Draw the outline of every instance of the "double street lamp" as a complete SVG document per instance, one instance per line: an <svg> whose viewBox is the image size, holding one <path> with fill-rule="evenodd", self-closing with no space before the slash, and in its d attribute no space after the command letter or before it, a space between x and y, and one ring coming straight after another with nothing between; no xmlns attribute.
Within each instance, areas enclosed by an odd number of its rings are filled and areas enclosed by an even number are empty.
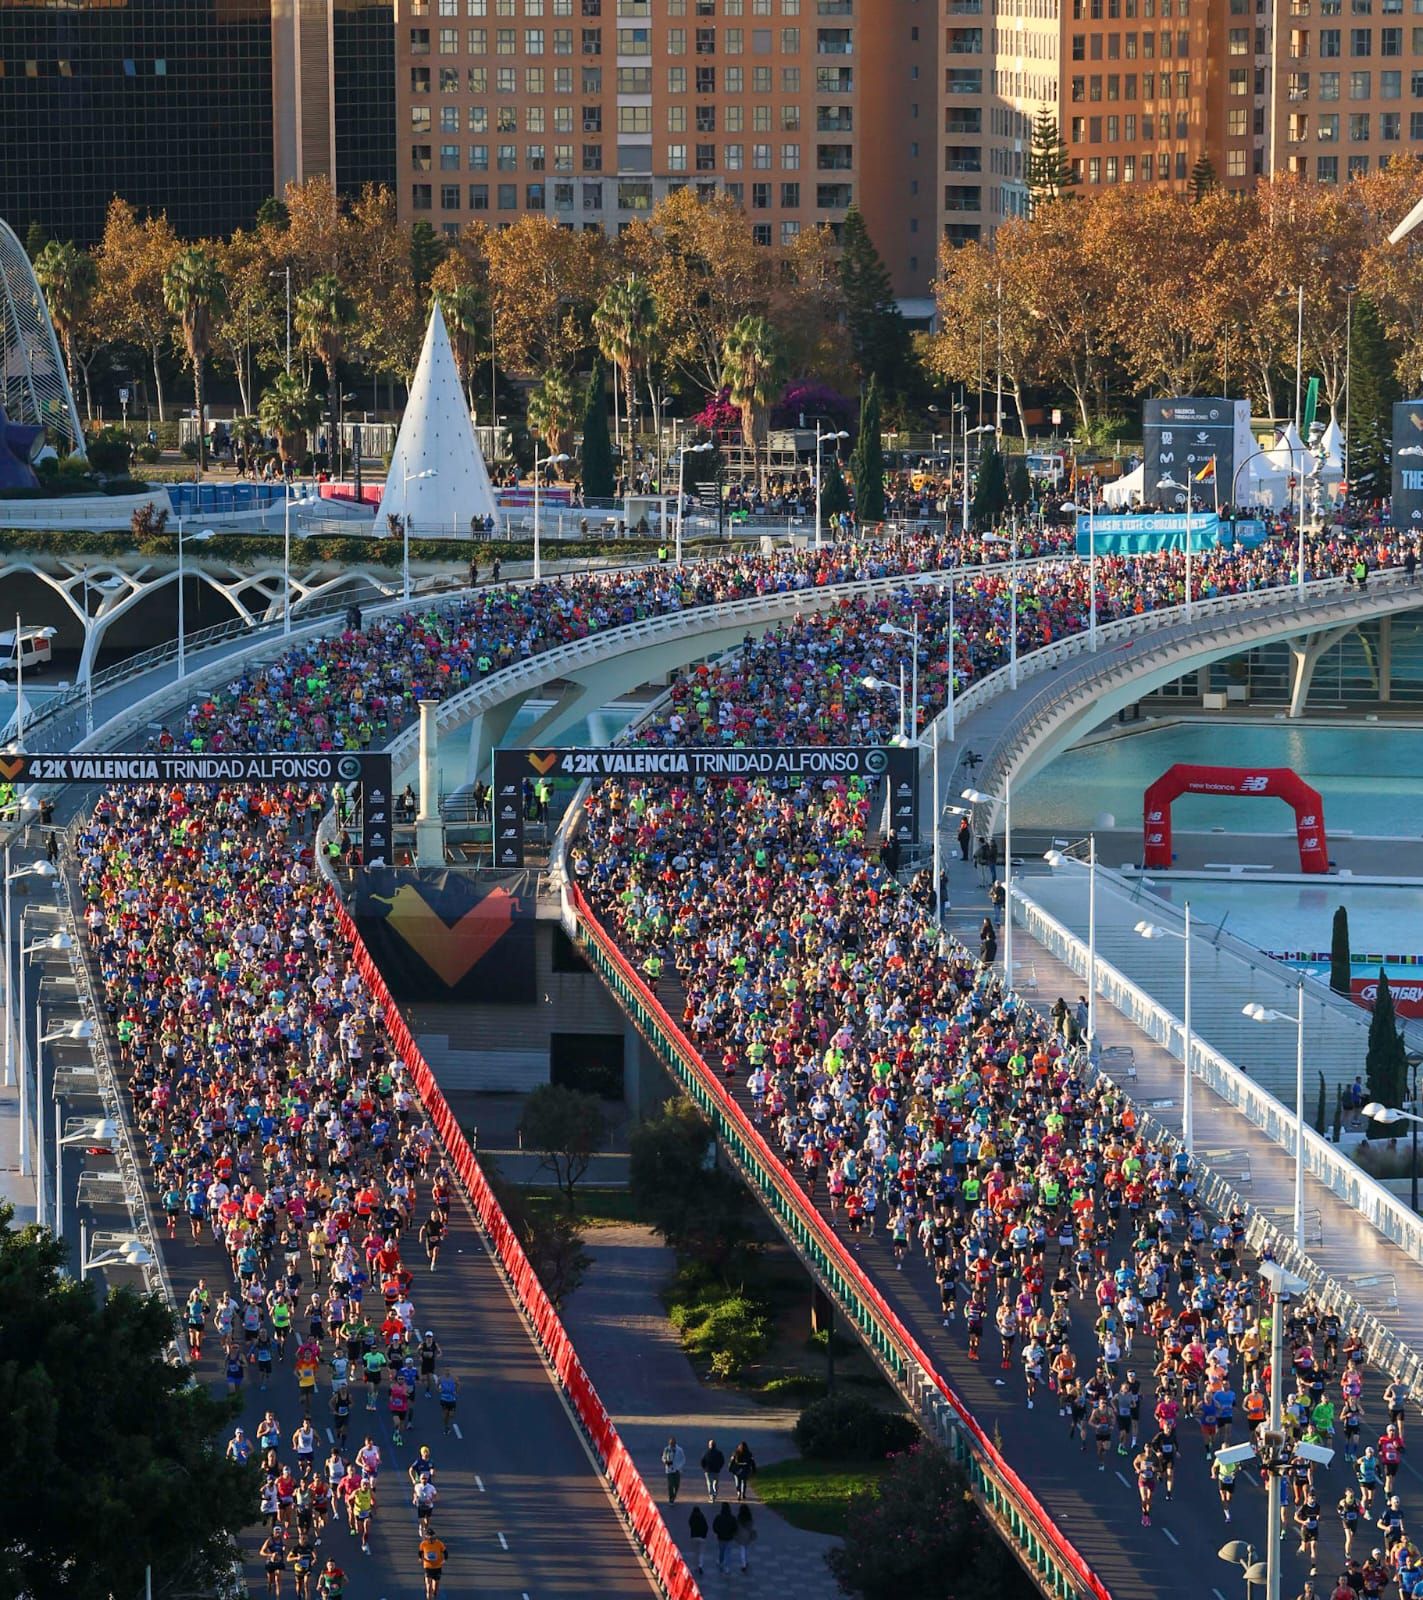
<svg viewBox="0 0 1423 1600"><path fill-rule="evenodd" d="M685 456L689 453L708 453L715 449L713 441L709 440L699 443L682 445L678 451L677 509L675 527L675 562L680 567L682 560L684 497L684 480ZM819 524L818 520L819 486L817 481L817 546L819 542Z"/></svg>
<svg viewBox="0 0 1423 1600"><path fill-rule="evenodd" d="M1157 481L1157 489L1184 492L1186 497L1185 568L1185 610L1187 618L1191 618L1193 605L1192 594L1192 492L1190 482L1182 483L1169 476L1164 476Z"/></svg>
<svg viewBox="0 0 1423 1600"><path fill-rule="evenodd" d="M835 442L838 450L838 442L849 437L845 429L821 433L817 425L816 442L815 522L815 549L820 549L822 545L822 490L821 445L826 442Z"/></svg>
<svg viewBox="0 0 1423 1600"><path fill-rule="evenodd" d="M1089 650L1095 653L1097 646L1097 599L1095 533L1095 501L1089 493L1086 506L1070 500L1060 507L1061 511L1075 515L1086 513L1088 520L1089 559Z"/></svg>
<svg viewBox="0 0 1423 1600"><path fill-rule="evenodd" d="M408 499L409 483L438 477L438 469L430 468L412 473L407 464L402 464L402 539L403 543L402 560L402 599L408 602L411 596L410 557L410 533L412 517Z"/></svg>
<svg viewBox="0 0 1423 1600"><path fill-rule="evenodd" d="M1405 1122L1411 1125L1411 1205L1416 1214L1419 1208L1418 1133L1419 1125L1423 1118L1414 1113L1387 1106L1379 1102L1370 1102L1362 1107L1362 1115L1371 1121L1390 1126ZM1415 1087L1414 1104L1417 1099L1417 1081L1415 1068Z"/></svg>
<svg viewBox="0 0 1423 1600"><path fill-rule="evenodd" d="M533 579L537 582L541 577L540 507L541 467L566 463L571 458L565 453L553 453L540 458L535 448L534 465L534 510L533 533Z"/></svg>
<svg viewBox="0 0 1423 1600"><path fill-rule="evenodd" d="M1013 986L1013 955L1011 798L1011 778L1005 776L1003 788L1004 822L1004 964L1005 992L1011 993ZM961 793L961 797L976 806L992 806L993 796L974 788L965 788Z"/></svg>
<svg viewBox="0 0 1423 1600"><path fill-rule="evenodd" d="M1302 975L1297 986L1297 1011L1294 1015L1267 1007L1258 1002L1250 1002L1243 1009L1243 1014L1253 1021L1260 1023L1276 1022L1293 1024L1296 1029L1296 1053L1295 1162L1293 1212L1294 1241L1297 1249L1304 1249L1304 1154L1305 1132L1304 1087L1304 986Z"/></svg>
<svg viewBox="0 0 1423 1600"><path fill-rule="evenodd" d="M1169 938L1183 941L1184 956L1184 987L1182 1021L1183 1035L1183 1084L1182 1143L1188 1156L1194 1153L1194 1140L1192 1079L1193 1073L1193 1039L1191 1005L1192 1001L1191 984L1192 927L1190 905L1188 900L1184 907L1184 931L1180 932L1143 920L1135 924L1134 931L1146 940Z"/></svg>
<svg viewBox="0 0 1423 1600"><path fill-rule="evenodd" d="M206 529L186 537L183 528L183 518L178 518L177 546L178 560L177 575L178 597L178 647L177 654L178 676L181 681L186 675L185 641L186 637L184 547L185 543L206 543L216 537L214 530ZM283 566L286 570L289 594L289 556Z"/></svg>
<svg viewBox="0 0 1423 1600"><path fill-rule="evenodd" d="M1088 871L1089 875L1088 918L1088 960L1087 989L1088 1005L1087 1037L1090 1046L1095 1045L1096 1037L1097 964L1096 933L1096 877L1097 859L1094 834L1089 837ZM1064 865L1068 858L1062 849L1055 846L1044 854L1043 858L1054 871Z"/></svg>

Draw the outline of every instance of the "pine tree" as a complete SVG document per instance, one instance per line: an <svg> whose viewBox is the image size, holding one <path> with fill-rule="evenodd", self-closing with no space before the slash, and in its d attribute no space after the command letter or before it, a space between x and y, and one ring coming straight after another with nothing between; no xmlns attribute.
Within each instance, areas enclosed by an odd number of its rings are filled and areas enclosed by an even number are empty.
<svg viewBox="0 0 1423 1600"><path fill-rule="evenodd" d="M604 384L604 372L601 362L595 358L588 382L583 423L583 436L581 453L582 485L585 499L611 498L614 493L614 473L607 414L607 401Z"/></svg>
<svg viewBox="0 0 1423 1600"><path fill-rule="evenodd" d="M1377 991L1369 1032L1365 1069L1365 1076L1370 1100L1388 1107L1398 1107L1406 1096L1407 1080L1407 1056L1403 1039L1397 1028L1395 1010L1386 972L1380 967ZM1387 1136L1386 1125L1372 1124L1369 1137Z"/></svg>
<svg viewBox="0 0 1423 1600"><path fill-rule="evenodd" d="M885 513L884 468L881 435L881 404L878 380L871 376L861 408L859 433L851 463L855 486L857 520L862 527L882 521Z"/></svg>
<svg viewBox="0 0 1423 1600"><path fill-rule="evenodd" d="M1008 502L1007 487L1003 458L995 446L986 443L980 455L970 510L970 520L979 531L994 529L1001 519Z"/></svg>
<svg viewBox="0 0 1423 1600"><path fill-rule="evenodd" d="M1025 455L1014 455L1005 477L1009 504L1021 510L1028 509L1032 500L1032 485Z"/></svg>
<svg viewBox="0 0 1423 1600"><path fill-rule="evenodd" d="M1035 211L1042 205L1061 199L1070 199L1077 179L1056 119L1044 106L1038 112L1033 125L1026 167L1026 183L1031 209Z"/></svg>
<svg viewBox="0 0 1423 1600"><path fill-rule="evenodd" d="M1217 186L1217 173L1209 157L1203 152L1197 159L1192 168L1189 179L1193 198L1198 202Z"/></svg>
<svg viewBox="0 0 1423 1600"><path fill-rule="evenodd" d="M1373 301L1361 294L1354 301L1350 355L1349 396L1345 419L1348 424L1348 474L1351 487L1368 499L1388 493L1390 485L1392 406L1400 395L1394 369L1394 355Z"/></svg>
<svg viewBox="0 0 1423 1600"><path fill-rule="evenodd" d="M877 377L885 391L894 392L904 385L910 363L910 335L894 294L891 277L874 244L858 208L850 206L842 230L840 272L846 311L846 326L853 359L863 378Z"/></svg>
<svg viewBox="0 0 1423 1600"><path fill-rule="evenodd" d="M1346 996L1351 993L1352 983L1350 940L1346 907L1339 906L1333 916L1330 967L1330 989Z"/></svg>

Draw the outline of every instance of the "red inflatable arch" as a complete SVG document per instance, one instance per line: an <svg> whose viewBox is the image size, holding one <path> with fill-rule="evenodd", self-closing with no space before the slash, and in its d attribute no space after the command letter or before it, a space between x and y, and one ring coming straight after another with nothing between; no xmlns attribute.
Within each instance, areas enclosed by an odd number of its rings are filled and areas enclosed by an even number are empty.
<svg viewBox="0 0 1423 1600"><path fill-rule="evenodd" d="M1308 873L1327 873L1329 865L1321 796L1291 769L1215 767L1183 763L1174 765L1146 790L1144 798L1144 864L1147 869L1164 870L1172 865L1171 805L1182 794L1212 794L1278 798L1290 804L1295 812L1301 871Z"/></svg>

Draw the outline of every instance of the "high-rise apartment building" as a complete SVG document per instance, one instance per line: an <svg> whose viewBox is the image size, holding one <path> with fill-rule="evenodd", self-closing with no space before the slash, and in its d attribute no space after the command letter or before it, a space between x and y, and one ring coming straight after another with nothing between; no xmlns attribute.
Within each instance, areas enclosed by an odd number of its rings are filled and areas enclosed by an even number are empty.
<svg viewBox="0 0 1423 1600"><path fill-rule="evenodd" d="M473 219L501 226L529 213L547 214L563 225L616 232L678 188L731 196L743 204L761 243L786 243L801 228L823 224L838 231L851 204L859 205L904 297L925 295L935 256L933 189L936 43L929 0L398 0L397 43L400 210L452 233Z"/></svg>
<svg viewBox="0 0 1423 1600"><path fill-rule="evenodd" d="M1318 182L1335 183L1376 169L1404 150L1416 155L1423 144L1423 0L1277 0L1280 10L1273 38L1271 122L1273 137L1272 171L1295 172Z"/></svg>
<svg viewBox="0 0 1423 1600"><path fill-rule="evenodd" d="M1083 194L1104 186L1149 184L1185 190L1203 157L1218 183L1242 188L1264 169L1267 137L1267 17L1253 8L1265 0L998 0L940 0L944 39L939 235L957 243L987 237L1003 219L1027 213L1027 167L1034 117L1044 107L1055 117Z"/></svg>
<svg viewBox="0 0 1423 1600"><path fill-rule="evenodd" d="M101 234L109 201L117 194L145 211L165 212L181 236L192 238L226 233L251 223L261 202L290 179L324 173L350 194L367 182L395 182L394 0L0 0L0 215L23 237L33 222L53 236L91 245Z"/></svg>

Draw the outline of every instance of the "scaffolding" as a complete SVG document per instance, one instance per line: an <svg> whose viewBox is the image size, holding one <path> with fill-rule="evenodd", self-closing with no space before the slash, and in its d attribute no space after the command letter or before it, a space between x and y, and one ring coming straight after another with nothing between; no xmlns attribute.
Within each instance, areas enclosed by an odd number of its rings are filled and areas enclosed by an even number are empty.
<svg viewBox="0 0 1423 1600"><path fill-rule="evenodd" d="M44 298L25 250L10 228L0 220L0 402L11 422L41 426L61 455L85 454L83 430Z"/></svg>

